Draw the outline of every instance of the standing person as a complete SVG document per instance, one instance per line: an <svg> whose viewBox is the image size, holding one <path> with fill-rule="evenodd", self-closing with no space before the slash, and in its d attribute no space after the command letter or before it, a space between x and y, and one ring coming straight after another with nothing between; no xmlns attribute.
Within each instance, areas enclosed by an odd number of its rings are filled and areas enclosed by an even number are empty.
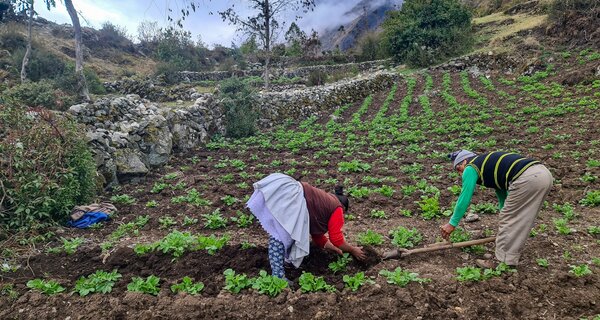
<svg viewBox="0 0 600 320"><path fill-rule="evenodd" d="M527 158L515 153L497 152L478 154L465 150L459 150L449 155L456 171L462 174L462 190L449 223L441 227L441 234L447 240L467 210L471 200L476 184L495 189L499 204L499 229L496 239L495 256L496 260L476 260L477 266L489 268L495 267L499 261L511 266L518 265L520 256L535 219L543 204L546 197L552 186L553 178L549 170L537 160Z"/></svg>
<svg viewBox="0 0 600 320"><path fill-rule="evenodd" d="M280 173L274 173L253 184L255 192L248 201L247 206L260 222L264 230L270 235L268 247L270 263L273 275L285 279L284 266L284 259L290 261L295 267L299 267L304 257L309 254L309 234L318 246L332 252L340 254L348 252L361 261L366 257L361 247L353 246L345 242L342 230L344 220L343 215L349 204L348 198L344 195L341 187L336 187L336 193L332 194L314 187L307 183L297 181L291 177ZM329 240L324 234L329 233Z"/></svg>

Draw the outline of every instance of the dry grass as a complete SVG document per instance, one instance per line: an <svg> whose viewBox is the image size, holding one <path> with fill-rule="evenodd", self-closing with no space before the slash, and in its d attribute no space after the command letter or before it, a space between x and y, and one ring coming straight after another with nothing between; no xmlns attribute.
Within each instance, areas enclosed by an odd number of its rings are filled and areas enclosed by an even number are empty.
<svg viewBox="0 0 600 320"><path fill-rule="evenodd" d="M514 50L514 43L510 41L516 34L520 32L537 28L547 23L548 15L536 15L524 14L508 15L501 13L496 13L483 17L474 19L473 23L482 27L475 35L480 41L480 47L475 51L482 52L486 52L490 51L499 52L509 52ZM510 23L506 23L510 20Z"/></svg>
<svg viewBox="0 0 600 320"><path fill-rule="evenodd" d="M154 73L156 62L149 58L127 53L119 53L118 59L111 60L94 57L92 52L92 57L87 57L84 61L84 65L92 69L97 73L101 80L111 80L127 74L135 74L146 75ZM34 26L33 33L33 44L43 47L57 56L65 60L70 60L74 59L61 51L61 48L69 48L74 50L74 39L65 39L52 35L51 28L40 28ZM5 33L19 33L26 37L26 28L24 24L10 22L6 24L0 24L0 34ZM127 61L127 65L120 64L115 61Z"/></svg>

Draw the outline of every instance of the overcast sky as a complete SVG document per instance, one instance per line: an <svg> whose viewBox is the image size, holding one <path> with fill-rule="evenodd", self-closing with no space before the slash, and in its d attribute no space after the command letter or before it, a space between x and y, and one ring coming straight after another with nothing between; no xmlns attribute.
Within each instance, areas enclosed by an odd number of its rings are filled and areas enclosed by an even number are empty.
<svg viewBox="0 0 600 320"><path fill-rule="evenodd" d="M103 22L107 21L126 28L129 34L134 38L137 34L137 27L141 21L156 21L162 26L168 26L169 8L173 10L172 16L179 18L183 3L189 2L189 0L73 0L73 4L80 13L80 18L82 26L90 26L98 29ZM243 0L196 0L201 6L184 21L184 29L192 32L194 39L199 35L205 43L210 46L217 44L228 46L233 42L238 43L242 40L240 35L236 33L236 27L222 21L217 12L233 5L240 10L247 10ZM328 28L335 28L354 19L356 16L344 15L361 0L319 0L315 10L306 14L298 23L307 34L312 29L322 31ZM62 1L56 1L57 6L49 11L39 5L37 11L43 18L59 23L72 23ZM364 1L373 6L386 0ZM290 13L286 26L290 24L294 14ZM209 12L216 12L210 16Z"/></svg>

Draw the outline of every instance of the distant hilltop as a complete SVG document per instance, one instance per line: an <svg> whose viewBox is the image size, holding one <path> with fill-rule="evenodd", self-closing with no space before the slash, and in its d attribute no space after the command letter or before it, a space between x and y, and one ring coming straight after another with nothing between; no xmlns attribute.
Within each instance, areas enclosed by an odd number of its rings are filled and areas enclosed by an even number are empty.
<svg viewBox="0 0 600 320"><path fill-rule="evenodd" d="M326 30L320 30L322 46L322 50L326 51L338 48L343 51L353 48L357 41L366 32L378 30L385 19L387 12L393 10L399 10L403 0L392 0L374 1L362 0L351 9L344 13L344 16L351 17L355 17L351 22Z"/></svg>

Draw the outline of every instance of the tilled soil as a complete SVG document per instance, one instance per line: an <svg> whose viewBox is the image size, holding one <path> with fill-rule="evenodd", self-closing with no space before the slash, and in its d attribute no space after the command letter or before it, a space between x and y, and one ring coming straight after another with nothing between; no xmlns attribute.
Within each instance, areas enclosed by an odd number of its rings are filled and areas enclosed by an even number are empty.
<svg viewBox="0 0 600 320"><path fill-rule="evenodd" d="M3 248L24 254L15 260L22 266L17 272L0 273L0 286L13 285L19 296L15 299L0 294L0 319L193 319L204 318L281 319L430 319L447 318L470 319L578 319L600 314L600 267L591 261L600 257L600 238L587 232L588 226L600 226L600 210L578 204L588 191L600 189L600 181L583 181L582 175L600 176L600 167L587 165L589 160L599 160L599 112L582 108L564 115L539 117L538 113L523 113L522 109L533 104L548 108L564 102L563 97L538 97L498 81L500 75L492 76L494 86L516 98L511 101L486 88L475 78L470 78L472 88L488 100L490 106L484 107L463 92L459 74L452 74L451 90L458 102L474 111L483 110L493 115L481 123L495 129L492 133L474 138L494 150L516 150L541 160L553 173L555 184L536 222L537 235L528 240L517 272L479 282L460 282L456 280L456 267L474 266L474 261L484 253L468 253L455 249L411 256L398 260L380 261L379 254L393 248L388 233L399 226L418 229L424 237L419 246L439 241L439 228L448 218L425 220L419 216L422 191L404 195L401 187L414 185L423 179L440 190L439 204L443 208L450 208L456 199L447 188L459 182L445 159L421 157L432 152L446 153L462 146L447 146L450 141L470 142L458 131L441 134L427 131L436 128L435 119L421 127L427 140L416 143L401 141L379 147L349 143L325 155L319 153L327 145L308 145L295 151L273 144L263 148L250 144L212 150L204 149L174 158L167 167L149 174L145 182L127 185L112 194L129 194L137 199L133 205L118 205L120 213L100 229L86 230L56 229L58 237L85 237L85 242L74 255L44 253L46 249L60 245L59 239L33 245L20 245L17 237L3 243ZM261 270L270 271L266 247L267 235L255 221L249 228L240 228L230 221L226 229L210 230L204 227L203 215L219 208L225 217L235 217L238 211L247 213L243 200L252 193L252 183L271 172L287 172L293 176L304 176L303 180L327 190L340 183L376 188L382 185L392 186L395 192L390 198L374 192L363 198L352 198L344 229L346 241L356 243L359 233L372 230L386 236L384 245L368 248L369 260L365 263L351 262L347 271L334 274L327 265L338 258L315 247L299 269L287 269L286 274L295 284L273 299L248 289L237 295L225 291L223 271L229 268L253 277ZM200 251L188 252L178 259L163 253L136 255L132 249L134 244L155 242L174 229L205 235L230 235L230 243L213 255ZM43 295L28 289L25 283L34 278L54 279L71 291L76 280L98 270L117 270L123 275L110 294L80 297L76 294ZM148 215L151 221L136 234L128 234L117 242L107 256L99 247L120 224L132 221L139 215ZM403 288L387 283L385 278L378 275L380 270L393 270L397 266L432 280L424 284L412 283ZM311 272L337 288L339 292L302 294L298 287L298 278L304 272ZM480 221L460 224L474 239L485 237L497 229L498 214L480 214ZM132 277L146 277L150 275L161 277L161 292L157 297L126 291ZM440 94L443 73L433 72L434 87L428 95L438 120L452 116ZM574 231L568 235L558 234L552 221L562 216L552 205L572 203L577 217L567 224ZM204 282L205 287L200 295L172 294L170 286L185 276ZM172 203L171 197L185 195L192 187L213 204L203 207ZM344 288L343 275L362 271L373 281L354 292ZM417 83L408 111L414 120L424 112L417 98L423 93L425 75L416 73ZM340 173L338 162L354 159L373 165L367 173ZM389 92L373 94L373 104L361 118L365 122L373 119ZM401 101L406 94L406 82L402 81L386 115L391 117L398 113ZM476 190L472 204L498 203L492 190ZM166 180L171 186L184 181L183 190L168 188L159 193L150 193L155 183ZM336 121L346 125L361 105L360 101L349 107ZM579 278L569 272L573 265L587 264L593 274ZM566 87L572 98L586 96L600 104L598 97L574 87ZM338 133L344 141L351 133L364 139L370 132L351 128ZM220 165L234 159L244 160L244 169ZM402 170L416 163L423 165L421 172L409 174ZM165 229L159 220L168 216L178 224ZM387 219L374 218L370 215L372 209L384 210ZM570 68L568 63L576 63L575 68L582 68L575 59L556 66L558 70ZM396 180L376 183L363 180L366 176L382 179L391 178ZM414 123L406 122L398 129L407 132L414 130ZM221 199L226 195L234 196L238 201L230 206ZM199 219L199 223L183 226L184 217ZM180 176L167 181L164 175L178 171ZM548 268L540 267L537 258L548 259ZM560 79L562 72L544 81L548 84ZM325 116L315 123L322 127L330 118ZM250 242L256 246L242 250L241 243ZM156 208L145 207L151 199L159 204ZM485 252L494 254L492 243L485 246ZM403 209L412 211L410 218L401 214ZM421 152L408 151L416 146L424 148ZM539 127L539 131L526 130L533 126Z"/></svg>

